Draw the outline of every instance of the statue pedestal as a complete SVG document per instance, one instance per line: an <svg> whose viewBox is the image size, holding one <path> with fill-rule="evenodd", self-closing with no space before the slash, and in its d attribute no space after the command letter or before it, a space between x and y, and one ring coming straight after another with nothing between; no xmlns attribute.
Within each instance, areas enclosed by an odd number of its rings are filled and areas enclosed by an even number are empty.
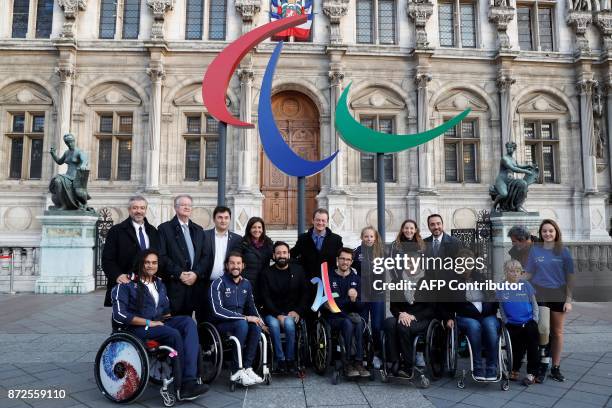
<svg viewBox="0 0 612 408"><path fill-rule="evenodd" d="M51 211L42 216L37 217L42 223L42 236L40 244L40 277L36 280L35 293L81 294L95 291L94 264L95 229L98 216L76 211L67 211L61 212Z"/></svg>
<svg viewBox="0 0 612 408"><path fill-rule="evenodd" d="M492 231L492 254L493 280L497 282L504 279L503 265L505 261L510 259L508 252L513 244L508 236L509 229L517 225L525 226L532 234L537 236L538 229L541 221L539 212L493 212L490 216Z"/></svg>

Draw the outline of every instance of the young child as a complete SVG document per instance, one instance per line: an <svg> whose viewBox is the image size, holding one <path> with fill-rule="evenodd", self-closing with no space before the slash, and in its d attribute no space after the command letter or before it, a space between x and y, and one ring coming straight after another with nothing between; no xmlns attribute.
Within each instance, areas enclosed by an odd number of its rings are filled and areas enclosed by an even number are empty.
<svg viewBox="0 0 612 408"><path fill-rule="evenodd" d="M507 282L523 284L518 290L503 290L497 292L497 297L500 303L500 312L504 323L510 334L513 354L513 364L511 376L511 380L515 381L519 379L523 355L527 352L527 375L523 380L523 384L527 386L534 384L538 369L539 359L538 347L539 343L538 320L538 307L535 296L535 290L529 282L522 280L523 270L519 260L509 260L504 263L504 271Z"/></svg>

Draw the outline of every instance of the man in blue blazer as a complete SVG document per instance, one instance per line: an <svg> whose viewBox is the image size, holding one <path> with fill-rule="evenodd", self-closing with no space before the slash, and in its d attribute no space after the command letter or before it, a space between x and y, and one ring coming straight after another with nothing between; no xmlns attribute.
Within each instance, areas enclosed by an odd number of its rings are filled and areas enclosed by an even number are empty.
<svg viewBox="0 0 612 408"><path fill-rule="evenodd" d="M161 276L167 286L171 309L173 315L186 315L191 317L195 309L196 303L194 290L196 283L204 278L205 259L203 250L204 240L204 231L202 227L190 220L193 198L185 193L174 198L174 207L176 215L169 221L162 223L158 228L160 239Z"/></svg>

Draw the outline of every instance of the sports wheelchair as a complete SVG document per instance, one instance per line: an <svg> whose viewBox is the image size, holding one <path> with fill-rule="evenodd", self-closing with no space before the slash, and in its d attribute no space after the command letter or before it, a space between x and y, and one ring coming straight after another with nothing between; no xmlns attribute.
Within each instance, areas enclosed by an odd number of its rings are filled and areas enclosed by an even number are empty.
<svg viewBox="0 0 612 408"><path fill-rule="evenodd" d="M509 390L510 384L510 376L513 358L511 341L509 333L502 321L499 318L500 328L498 335L498 366L497 375L495 380L479 380L475 378L473 373L474 367L473 361L474 356L472 350L469 339L465 333L459 333L456 319L452 329L447 329L447 356L449 372L450 376L455 377L458 369L458 356L461 355L470 358L470 370L460 369L460 375L457 381L457 387L461 389L465 388L465 380L466 376L469 372L473 380L480 383L500 383L501 390L505 391Z"/></svg>
<svg viewBox="0 0 612 408"><path fill-rule="evenodd" d="M386 383L392 378L398 378L413 381L418 379L420 388L428 388L430 385L430 379L439 379L442 375L445 367L445 331L440 321L436 319L432 319L428 325L426 333L416 335L413 340L413 350L412 361L416 364L416 355L419 351L423 352L426 365L425 370L414 363L409 377L396 377L389 371L387 353L387 338L384 331L381 332L382 356L382 362L380 370L381 381ZM429 373L429 378L425 375Z"/></svg>
<svg viewBox="0 0 612 408"><path fill-rule="evenodd" d="M207 321L198 325L198 332L202 355L203 364L206 373L209 373L204 380L212 382L219 376L223 368L224 358L225 354L232 352L232 345L236 345L237 351L239 368L242 368L242 347L238 340L235 336L228 336L223 338L215 326ZM268 353L269 349L269 341L266 334L262 331L258 346L258 351L253 366L254 371L261 375L266 385L270 385L271 381L271 374L269 366L270 357ZM238 383L230 380L229 385L230 392L234 392ZM224 359L227 361L231 361L231 354Z"/></svg>
<svg viewBox="0 0 612 408"><path fill-rule="evenodd" d="M302 317L300 320L296 327L295 335L296 339L296 347L295 352L297 369L298 373L297 374L299 378L305 378L306 367L312 362L306 321ZM273 344L271 337L267 343L268 347L267 352L269 356L268 360L272 371L277 368L273 365L275 361L274 357L276 353ZM285 344L286 340L285 333L281 330L281 342ZM258 360L263 353L258 353L256 360L258 364L262 364Z"/></svg>
<svg viewBox="0 0 612 408"><path fill-rule="evenodd" d="M149 380L157 385L161 385L160 392L164 406L169 407L174 405L179 396L178 391L182 382L182 374L178 356L175 350L154 340L144 341L125 330L113 325L113 334L103 342L98 351L95 360L94 373L97 386L106 398L117 403L130 403L135 401L142 395L146 388ZM201 385L203 369L201 355L198 359L198 372L200 376L197 380Z"/></svg>
<svg viewBox="0 0 612 408"><path fill-rule="evenodd" d="M340 376L350 357L354 344L346 345L342 336L339 331L333 330L325 318L320 316L317 320L315 332L312 339L313 349L313 363L316 373L322 376L326 374L329 367L334 363L331 382L335 385L339 382ZM362 317L360 317L363 323L363 332L362 343L364 350L364 365L370 372L369 381L374 380L373 363L374 352L372 334L369 326Z"/></svg>

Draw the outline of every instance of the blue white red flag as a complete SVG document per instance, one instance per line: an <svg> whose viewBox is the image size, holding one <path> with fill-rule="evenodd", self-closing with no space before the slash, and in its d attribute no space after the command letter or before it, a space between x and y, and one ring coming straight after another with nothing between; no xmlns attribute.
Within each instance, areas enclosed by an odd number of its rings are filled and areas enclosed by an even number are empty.
<svg viewBox="0 0 612 408"><path fill-rule="evenodd" d="M290 37L292 36L296 39L306 40L309 39L313 16L312 12L313 0L271 0L270 11L271 22L283 18L298 15L307 14L308 18L307 22L296 27L293 27L283 31L275 35L274 38Z"/></svg>

